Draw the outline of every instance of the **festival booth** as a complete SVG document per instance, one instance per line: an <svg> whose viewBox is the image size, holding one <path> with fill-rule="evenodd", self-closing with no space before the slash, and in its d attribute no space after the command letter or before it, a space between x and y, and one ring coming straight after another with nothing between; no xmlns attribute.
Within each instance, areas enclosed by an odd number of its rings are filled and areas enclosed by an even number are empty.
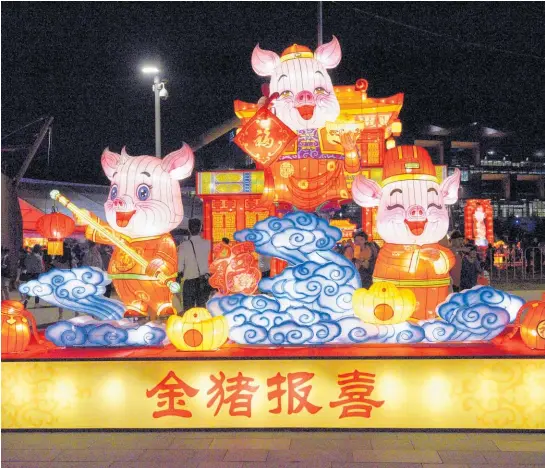
<svg viewBox="0 0 545 468"><path fill-rule="evenodd" d="M194 155L187 145L161 159L103 151L102 166L111 183L102 218L81 208L57 189L50 196L71 213L89 240L114 246L107 273L92 267L52 270L21 286L20 291L82 315L52 324L42 333L36 333L32 314L16 302L2 302L2 430L111 429L270 429L545 430L545 301L526 301L518 296L486 286L451 294L449 274L455 256L440 243L449 229L448 206L457 202L460 177L458 169L448 178L443 167L434 166L425 148L395 145L402 94L376 101L366 96L366 82L334 88L327 72L341 61L341 46L335 38L313 50L293 44L280 55L255 46L251 62L256 74L271 78L257 104L234 103L242 122L235 141L256 161L257 170L198 173L197 189L204 202L205 237L214 243L209 282L217 291L204 308L192 308L179 317L172 308L173 295L179 294L175 248L170 232L184 217L179 184L193 173ZM354 264L334 250L349 225L335 226L316 214L325 206L334 208L352 199L365 211L364 229L376 231L382 242L371 288L364 289ZM257 255L278 259L285 265L264 279L258 267ZM105 287L112 281L119 300L104 297ZM228 245L219 242L224 236L232 240Z"/></svg>

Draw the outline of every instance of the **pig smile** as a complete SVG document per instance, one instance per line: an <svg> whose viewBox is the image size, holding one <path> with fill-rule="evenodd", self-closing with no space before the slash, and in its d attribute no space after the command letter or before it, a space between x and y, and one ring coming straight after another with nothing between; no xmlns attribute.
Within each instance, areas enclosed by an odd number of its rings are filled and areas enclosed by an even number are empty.
<svg viewBox="0 0 545 468"><path fill-rule="evenodd" d="M116 222L119 227L126 227L130 221L132 217L136 212L136 210L132 210L134 211L116 211Z"/></svg>
<svg viewBox="0 0 545 468"><path fill-rule="evenodd" d="M413 235L418 236L419 236L424 232L426 224L427 224L427 219L422 221L409 221L405 218L405 223Z"/></svg>
<svg viewBox="0 0 545 468"><path fill-rule="evenodd" d="M313 116L315 105L301 105L303 106L298 106L297 109L299 113L304 120L310 120Z"/></svg>

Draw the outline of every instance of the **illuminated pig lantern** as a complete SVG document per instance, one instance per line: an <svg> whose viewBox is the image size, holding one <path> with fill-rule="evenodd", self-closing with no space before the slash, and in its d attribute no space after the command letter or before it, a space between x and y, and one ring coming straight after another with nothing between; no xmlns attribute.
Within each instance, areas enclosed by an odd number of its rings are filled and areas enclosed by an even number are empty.
<svg viewBox="0 0 545 468"><path fill-rule="evenodd" d="M179 181L186 178L191 174L194 164L194 156L189 146L185 145L179 150L171 153L162 159L150 156L130 157L123 148L120 155L106 149L103 153L101 160L104 172L111 182L109 196L104 205L107 223L99 222L149 262L146 268L137 263L134 258L115 246L108 269L109 274L118 295L126 307L125 316L168 315L176 313L172 306L172 293L165 283L158 278L158 272L162 273L171 280L176 277L177 267L177 253L175 244L169 232L181 223L183 216L183 208ZM85 234L87 238L98 243L111 244L109 240L92 227L88 226Z"/></svg>
<svg viewBox="0 0 545 468"><path fill-rule="evenodd" d="M416 297L416 309L412 317L419 319L429 319L436 316L436 306L447 298L450 281L449 272L454 265L456 259L450 250L437 244L448 232L449 220L447 206L457 202L460 179L459 170L439 184L434 166L429 155L425 149L414 146L400 146L387 151L385 156L382 186L360 175L356 177L352 190L354 200L362 207L378 207L377 218L377 229L385 244L380 250L373 275L374 281L389 281L399 288L412 290Z"/></svg>
<svg viewBox="0 0 545 468"><path fill-rule="evenodd" d="M279 56L275 52L264 50L257 45L252 53L252 67L259 76L271 76L269 87L270 95L278 93L278 97L272 102L272 113L298 135L272 162L265 163L265 174L267 185L264 191L264 197L272 194L272 201L287 203L301 210L312 211L317 207L329 201L335 202L349 199L344 170L353 173L359 171L360 163L354 139L348 133L342 137L342 141L328 141L325 126L327 121L334 122L340 114L340 105L335 94L327 69L335 68L341 60L341 50L339 42L334 36L331 41L318 47L314 53L306 47L295 44L288 48Z"/></svg>

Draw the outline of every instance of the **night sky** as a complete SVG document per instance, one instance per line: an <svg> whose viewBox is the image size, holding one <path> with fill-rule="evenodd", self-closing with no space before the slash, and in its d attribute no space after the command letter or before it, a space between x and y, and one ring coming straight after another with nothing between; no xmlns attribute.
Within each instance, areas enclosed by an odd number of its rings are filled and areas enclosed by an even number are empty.
<svg viewBox="0 0 545 468"><path fill-rule="evenodd" d="M55 117L49 167L45 143L25 176L80 182L108 183L100 167L100 154L106 146L118 152L124 144L131 155L154 154L154 121L152 83L139 72L142 63L153 60L161 62L170 98L162 103L163 155L179 147L182 141L191 141L206 130L233 117L233 99L257 102L264 79L255 75L249 62L254 45L280 53L294 42L316 48L317 2L210 2L202 3L2 2L2 136L42 116L49 115ZM323 3L324 42L336 35L341 44L344 59L332 73L333 84L351 84L362 76L370 82L369 96L378 97L405 92L405 103L401 116L407 133L427 124L450 126L466 125L474 121L499 129L514 132L529 141L545 142L545 58L544 2L492 2L478 3L393 2ZM229 151L217 145L196 152L197 169L234 165ZM3 139L2 146L32 143L32 131ZM454 38L440 37L386 21L374 15ZM3 153L3 159L22 160L25 153ZM472 46L467 43L479 43L489 48ZM30 128L37 134L39 125Z"/></svg>

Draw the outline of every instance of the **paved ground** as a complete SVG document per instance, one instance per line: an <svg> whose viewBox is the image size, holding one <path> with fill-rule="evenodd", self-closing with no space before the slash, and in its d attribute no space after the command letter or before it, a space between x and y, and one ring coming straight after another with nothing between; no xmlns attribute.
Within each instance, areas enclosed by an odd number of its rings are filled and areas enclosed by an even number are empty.
<svg viewBox="0 0 545 468"><path fill-rule="evenodd" d="M117 432L107 433L2 433L2 467L7 468L205 468L442 468L470 468L545 467L545 434L477 433L451 433L305 432L158 432L138 433Z"/></svg>

